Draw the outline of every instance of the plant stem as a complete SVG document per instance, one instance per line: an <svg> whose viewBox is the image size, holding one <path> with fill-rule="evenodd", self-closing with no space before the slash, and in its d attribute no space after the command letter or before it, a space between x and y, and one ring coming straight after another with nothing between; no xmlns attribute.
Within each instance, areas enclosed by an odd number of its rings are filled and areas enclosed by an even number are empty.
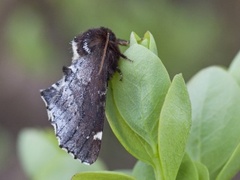
<svg viewBox="0 0 240 180"><path fill-rule="evenodd" d="M164 180L163 173L162 172L160 163L158 158L156 158L156 161L155 159L153 170L154 168L155 179L158 180Z"/></svg>

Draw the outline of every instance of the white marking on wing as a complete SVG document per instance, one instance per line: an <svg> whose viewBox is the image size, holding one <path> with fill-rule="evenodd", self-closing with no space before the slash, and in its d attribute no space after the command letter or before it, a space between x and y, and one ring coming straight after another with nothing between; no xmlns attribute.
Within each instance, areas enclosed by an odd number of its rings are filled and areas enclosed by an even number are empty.
<svg viewBox="0 0 240 180"><path fill-rule="evenodd" d="M77 51L77 47L78 49L77 44L74 40L71 42L72 46L73 55L72 60L75 60L79 58L80 57Z"/></svg>
<svg viewBox="0 0 240 180"><path fill-rule="evenodd" d="M86 162L81 162L86 165L90 165L90 163Z"/></svg>
<svg viewBox="0 0 240 180"><path fill-rule="evenodd" d="M93 140L101 140L102 138L102 131L99 131L101 132L97 132L93 137Z"/></svg>
<svg viewBox="0 0 240 180"><path fill-rule="evenodd" d="M91 52L91 50L89 49L87 41L84 41L83 48L89 55Z"/></svg>

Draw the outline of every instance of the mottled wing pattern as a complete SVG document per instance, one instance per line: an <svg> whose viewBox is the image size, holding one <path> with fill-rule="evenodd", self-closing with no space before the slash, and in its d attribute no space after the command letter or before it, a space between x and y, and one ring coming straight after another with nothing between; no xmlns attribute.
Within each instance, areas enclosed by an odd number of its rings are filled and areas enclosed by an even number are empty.
<svg viewBox="0 0 240 180"><path fill-rule="evenodd" d="M84 57L80 57L72 61L72 66L63 68L64 75L62 79L48 88L41 91L41 95L46 104L49 118L55 130L56 135L58 138L60 147L65 149L76 158L87 164L92 164L97 159L101 145L102 133L105 116L104 112L107 86L107 74L103 73L100 75L96 75L99 67L93 64L97 60L91 59L95 56L91 56L86 59Z"/></svg>

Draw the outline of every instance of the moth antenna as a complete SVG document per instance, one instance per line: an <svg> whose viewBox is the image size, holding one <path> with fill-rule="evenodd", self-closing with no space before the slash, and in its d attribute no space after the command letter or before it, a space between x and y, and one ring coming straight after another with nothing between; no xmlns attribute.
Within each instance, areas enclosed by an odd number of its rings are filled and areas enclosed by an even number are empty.
<svg viewBox="0 0 240 180"><path fill-rule="evenodd" d="M102 60L101 61L100 68L98 74L99 75L101 73L104 62L106 55L107 48L109 40L109 31L107 34L107 37L103 52Z"/></svg>
<svg viewBox="0 0 240 180"><path fill-rule="evenodd" d="M117 39L117 44L124 46L128 46L129 45L129 41L124 40L120 39Z"/></svg>

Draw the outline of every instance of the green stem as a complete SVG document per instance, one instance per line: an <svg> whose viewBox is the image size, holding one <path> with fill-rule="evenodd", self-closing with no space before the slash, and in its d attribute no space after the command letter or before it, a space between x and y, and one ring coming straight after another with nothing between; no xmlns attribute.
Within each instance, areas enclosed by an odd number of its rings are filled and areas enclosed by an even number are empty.
<svg viewBox="0 0 240 180"><path fill-rule="evenodd" d="M154 168L155 179L158 180L164 180L163 174L161 168L160 161L159 163L159 158L156 158L155 162L154 160L154 165L153 170Z"/></svg>

